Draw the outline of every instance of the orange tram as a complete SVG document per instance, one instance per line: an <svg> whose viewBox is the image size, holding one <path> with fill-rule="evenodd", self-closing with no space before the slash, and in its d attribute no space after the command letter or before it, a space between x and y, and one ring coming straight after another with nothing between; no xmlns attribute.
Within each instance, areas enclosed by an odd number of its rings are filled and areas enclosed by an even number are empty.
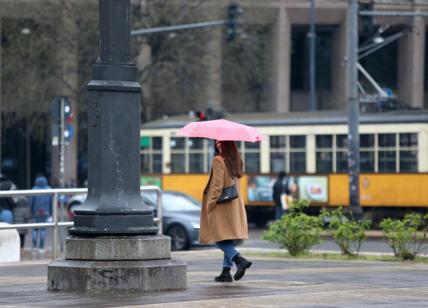
<svg viewBox="0 0 428 308"><path fill-rule="evenodd" d="M347 118L343 112L321 112L262 113L232 114L224 116L229 120L256 127L266 138L260 143L237 142L244 164L246 174L242 180L241 191L247 207L249 221L261 226L273 218L272 187L279 171L286 171L291 180L298 188L294 197L308 199L311 203L310 211L316 212L322 207L349 206L349 190L347 170ZM428 208L428 110L403 110L360 115L360 202L363 208L365 217L377 221L386 216L401 216L410 211L426 212ZM155 184L166 190L182 191L201 201L203 188L206 183L213 153L212 141L199 138L188 138L177 135L177 130L189 122L197 119L186 115L165 118L142 125L140 142L142 169L141 184Z"/></svg>

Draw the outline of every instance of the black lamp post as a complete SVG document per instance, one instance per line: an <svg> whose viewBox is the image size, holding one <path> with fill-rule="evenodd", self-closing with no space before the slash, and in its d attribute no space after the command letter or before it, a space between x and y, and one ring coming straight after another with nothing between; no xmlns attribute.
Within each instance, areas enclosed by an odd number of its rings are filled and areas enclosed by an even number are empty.
<svg viewBox="0 0 428 308"><path fill-rule="evenodd" d="M97 63L93 65L92 78L88 85L88 155L89 159L88 172L88 196L81 210L75 212L74 226L69 233L76 235L130 235L157 234L158 228L154 225L152 209L143 203L140 193L140 150L139 146L140 128L140 103L141 87L137 80L137 67L131 62L130 49L130 0L99 0L99 15L101 54Z"/></svg>

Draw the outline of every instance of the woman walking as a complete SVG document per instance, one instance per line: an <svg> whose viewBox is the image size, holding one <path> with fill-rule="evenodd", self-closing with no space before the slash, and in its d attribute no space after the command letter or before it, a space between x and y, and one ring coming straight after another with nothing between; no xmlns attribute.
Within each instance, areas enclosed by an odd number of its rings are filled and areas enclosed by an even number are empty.
<svg viewBox="0 0 428 308"><path fill-rule="evenodd" d="M240 192L240 179L243 174L243 164L236 145L233 141L215 141L215 148L216 155L213 159L211 173L207 184L204 190L201 214L200 229L200 243L216 243L217 247L222 250L224 254L223 263L223 269L220 275L214 278L216 282L232 282L232 276L230 271L234 262L236 265L237 269L234 275L234 280L240 280L245 274L246 269L250 268L252 263L240 255L235 247L237 242L241 241L248 238L248 230L246 213L244 204ZM236 185L237 197L229 201L221 201L219 204L219 199L222 194L224 188L233 186Z"/></svg>

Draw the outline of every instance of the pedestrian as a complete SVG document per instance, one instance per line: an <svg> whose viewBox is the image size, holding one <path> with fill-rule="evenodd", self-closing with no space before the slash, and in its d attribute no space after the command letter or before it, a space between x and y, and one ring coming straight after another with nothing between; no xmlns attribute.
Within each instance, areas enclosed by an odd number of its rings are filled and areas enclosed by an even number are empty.
<svg viewBox="0 0 428 308"><path fill-rule="evenodd" d="M278 175L277 179L273 186L272 198L275 204L275 219L277 220L281 219L282 216L287 213L288 209L288 198L291 194L290 185L290 181L285 172L281 171Z"/></svg>
<svg viewBox="0 0 428 308"><path fill-rule="evenodd" d="M31 217L30 208L29 209L28 199L23 196L19 196L15 206L13 210L14 222L16 224L21 224L28 223ZM24 249L25 241L25 237L28 232L28 229L20 228L18 231L20 238L20 247Z"/></svg>
<svg viewBox="0 0 428 308"><path fill-rule="evenodd" d="M49 195L40 195L36 196L32 196L30 200L30 207L33 220L37 223L42 223L47 222L49 218L52 214L52 197ZM36 251L38 245L39 249L39 252L43 253L45 251L44 246L46 235L46 228L33 228L32 235L32 252ZM50 189L52 188L48 185L47 178L42 175L38 175L35 181L35 186L31 189L35 190Z"/></svg>
<svg viewBox="0 0 428 308"><path fill-rule="evenodd" d="M13 223L13 210L15 206L15 204L12 197L0 197L0 220L1 222L5 222L11 224ZM12 183L8 178L1 176L0 179L0 190L3 191L7 191L12 190Z"/></svg>
<svg viewBox="0 0 428 308"><path fill-rule="evenodd" d="M234 280L239 280L245 275L245 271L252 265L252 262L242 257L235 247L241 241L248 238L248 232L247 219L244 202L240 193L240 179L243 175L243 164L236 145L233 141L215 141L215 155L212 162L212 166L210 176L203 193L203 198L200 222L200 243L216 243L217 247L224 252L223 267L221 274L213 279L217 282L232 282L232 276L230 272L233 262L236 264L237 269L234 275ZM221 198L222 192L230 190L234 185L236 189L234 194L229 194L233 200L225 201Z"/></svg>

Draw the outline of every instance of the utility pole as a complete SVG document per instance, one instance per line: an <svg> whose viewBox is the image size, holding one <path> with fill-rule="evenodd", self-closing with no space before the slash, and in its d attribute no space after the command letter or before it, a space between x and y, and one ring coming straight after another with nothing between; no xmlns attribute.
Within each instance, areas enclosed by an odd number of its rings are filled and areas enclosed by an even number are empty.
<svg viewBox="0 0 428 308"><path fill-rule="evenodd" d="M309 49L310 47L309 54L310 61L309 70L310 91L309 110L314 112L317 108L316 95L316 41L315 18L315 0L311 0L310 5L310 30L308 34L309 42Z"/></svg>
<svg viewBox="0 0 428 308"><path fill-rule="evenodd" d="M358 70L357 66L358 60L358 0L348 0L347 21L347 33L346 56L346 76L347 84L346 88L348 121L348 162L350 209L355 219L362 219L362 209L360 205L359 190L360 161L359 144L359 109L358 86Z"/></svg>

